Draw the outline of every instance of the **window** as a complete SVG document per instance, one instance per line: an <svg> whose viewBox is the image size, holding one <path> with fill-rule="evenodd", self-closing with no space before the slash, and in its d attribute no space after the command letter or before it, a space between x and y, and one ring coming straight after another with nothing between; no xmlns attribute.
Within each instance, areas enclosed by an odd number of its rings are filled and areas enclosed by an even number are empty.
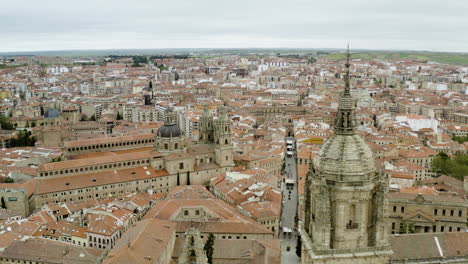
<svg viewBox="0 0 468 264"><path fill-rule="evenodd" d="M450 216L454 216L454 210L450 210Z"/></svg>
<svg viewBox="0 0 468 264"><path fill-rule="evenodd" d="M404 207L402 205L401 209L401 213L404 213Z"/></svg>
<svg viewBox="0 0 468 264"><path fill-rule="evenodd" d="M434 209L434 215L437 215L438 213L438 209Z"/></svg>
<svg viewBox="0 0 468 264"><path fill-rule="evenodd" d="M175 149L178 149L178 143L175 143Z"/></svg>
<svg viewBox="0 0 468 264"><path fill-rule="evenodd" d="M462 212L463 211L459 210L458 215L460 218L462 216Z"/></svg>
<svg viewBox="0 0 468 264"><path fill-rule="evenodd" d="M200 214L199 210L196 210L195 214L198 216L199 214L200 216Z"/></svg>
<svg viewBox="0 0 468 264"><path fill-rule="evenodd" d="M164 149L168 150L166 149L168 149L168 144L166 142L164 145Z"/></svg>
<svg viewBox="0 0 468 264"><path fill-rule="evenodd" d="M446 210L444 208L442 211L442 215L445 216L446 214Z"/></svg>
<svg viewBox="0 0 468 264"><path fill-rule="evenodd" d="M17 197L10 197L9 196L8 201L17 201Z"/></svg>
<svg viewBox="0 0 468 264"><path fill-rule="evenodd" d="M184 169L184 163L179 163L179 169Z"/></svg>
<svg viewBox="0 0 468 264"><path fill-rule="evenodd" d="M188 216L189 213L188 210L185 210L184 213L185 216Z"/></svg>

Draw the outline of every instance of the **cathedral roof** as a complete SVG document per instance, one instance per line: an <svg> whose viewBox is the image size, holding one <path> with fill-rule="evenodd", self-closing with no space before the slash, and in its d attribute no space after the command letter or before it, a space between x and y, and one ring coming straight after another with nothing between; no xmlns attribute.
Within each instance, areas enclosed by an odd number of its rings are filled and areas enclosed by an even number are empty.
<svg viewBox="0 0 468 264"><path fill-rule="evenodd" d="M316 163L317 169L322 173L336 175L349 176L366 174L375 171L375 166L374 157L371 149L360 135L354 134L356 135L335 135L325 142L320 151Z"/></svg>
<svg viewBox="0 0 468 264"><path fill-rule="evenodd" d="M346 66L347 72L345 78L345 87L343 95L340 97L338 110L335 121L335 134L325 142L322 147L316 160L316 164L317 170L326 175L330 175L332 180L349 181L356 181L363 180L355 176L361 176L366 175L375 171L375 162L372 150L360 135L356 134L355 100L351 97L349 79L349 51Z"/></svg>

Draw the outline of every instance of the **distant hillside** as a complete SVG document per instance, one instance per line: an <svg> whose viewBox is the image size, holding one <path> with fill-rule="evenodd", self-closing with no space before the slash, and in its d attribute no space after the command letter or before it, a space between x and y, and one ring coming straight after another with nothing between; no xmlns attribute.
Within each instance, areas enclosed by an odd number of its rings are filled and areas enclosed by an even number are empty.
<svg viewBox="0 0 468 264"><path fill-rule="evenodd" d="M418 51L410 52L412 51L404 52L392 52L380 51L378 52L364 52L352 53L352 58L354 59L358 58L363 59L376 59L391 60L410 59L426 61L430 61L439 63L460 64L468 64L468 53L453 53L431 52L416 52ZM332 60L342 60L346 58L346 53L334 53L326 56L328 58Z"/></svg>

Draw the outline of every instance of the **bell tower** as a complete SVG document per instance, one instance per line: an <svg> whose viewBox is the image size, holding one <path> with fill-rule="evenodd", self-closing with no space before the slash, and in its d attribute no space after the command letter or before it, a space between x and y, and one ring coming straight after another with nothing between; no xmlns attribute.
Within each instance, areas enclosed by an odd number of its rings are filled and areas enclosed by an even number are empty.
<svg viewBox="0 0 468 264"><path fill-rule="evenodd" d="M389 242L388 222L386 213L388 181L384 174L376 170L373 152L360 135L356 133L355 104L350 92L349 77L350 56L348 47L344 93L340 96L338 110L335 122L335 132L321 147L318 157L312 162L306 180L304 220L300 229L302 244L302 263L345 264L345 263L382 264L387 263L392 252Z"/></svg>
<svg viewBox="0 0 468 264"><path fill-rule="evenodd" d="M234 166L233 157L233 152L231 132L230 123L229 118L224 107L220 107L218 110L218 118L213 121L214 127L214 145L216 156L216 163L222 167Z"/></svg>
<svg viewBox="0 0 468 264"><path fill-rule="evenodd" d="M211 113L210 113L207 105L204 106L204 111L200 119L199 138L200 143L209 144L213 143L214 141L214 134L213 117Z"/></svg>

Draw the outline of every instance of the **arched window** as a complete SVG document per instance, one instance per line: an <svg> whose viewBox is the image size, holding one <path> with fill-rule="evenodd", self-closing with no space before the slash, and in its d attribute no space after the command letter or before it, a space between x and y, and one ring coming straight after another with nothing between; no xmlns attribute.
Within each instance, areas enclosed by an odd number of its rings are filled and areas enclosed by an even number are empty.
<svg viewBox="0 0 468 264"><path fill-rule="evenodd" d="M355 204L351 204L349 207L349 215L348 224L348 228L357 228L356 215L356 206Z"/></svg>

